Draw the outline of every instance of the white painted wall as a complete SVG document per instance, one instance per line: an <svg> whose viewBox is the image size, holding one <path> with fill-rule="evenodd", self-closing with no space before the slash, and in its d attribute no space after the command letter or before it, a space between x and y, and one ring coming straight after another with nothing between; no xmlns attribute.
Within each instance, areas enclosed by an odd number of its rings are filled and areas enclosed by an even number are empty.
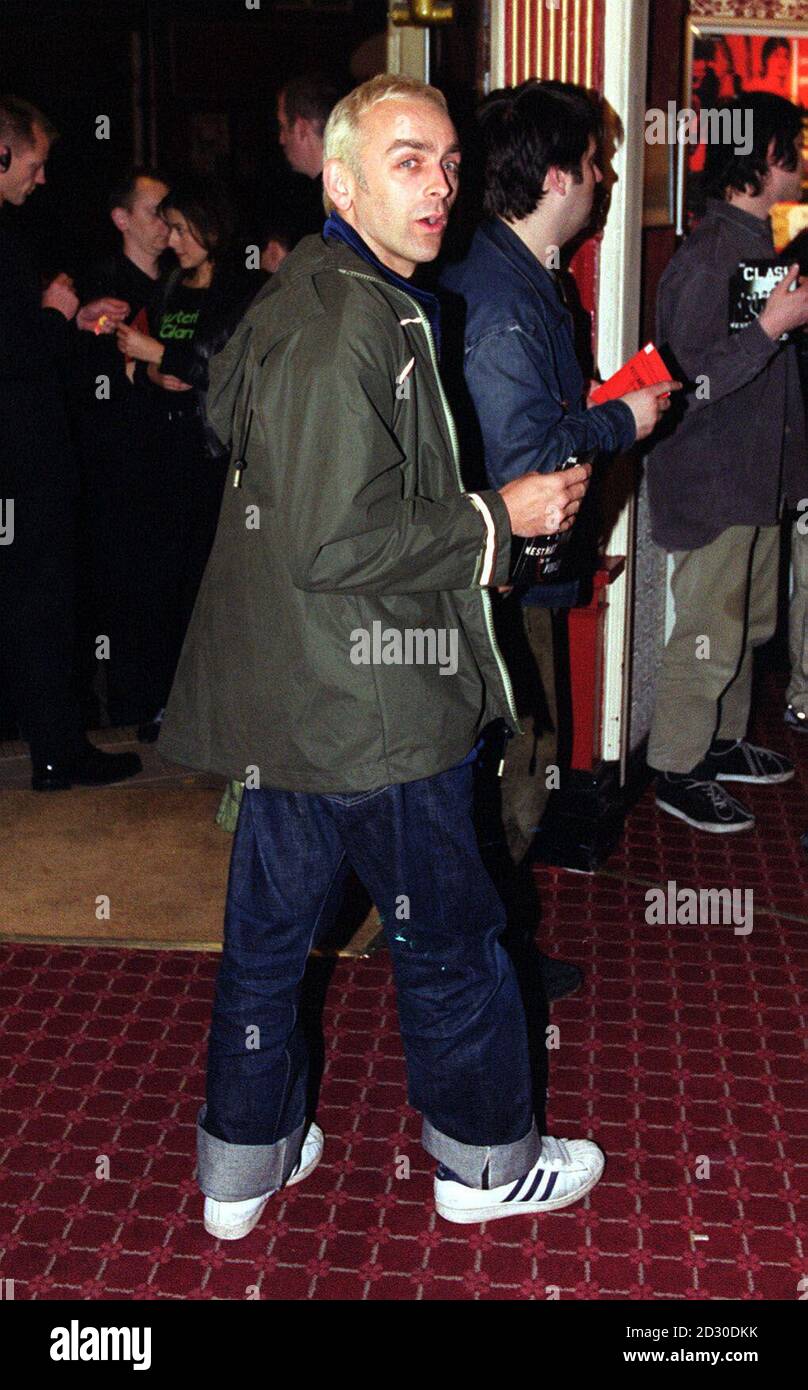
<svg viewBox="0 0 808 1390"><path fill-rule="evenodd" d="M639 324L645 111L648 21L648 0L605 0L604 100L622 124L623 134L612 161L617 180L612 191L610 210L600 254L597 311L598 366L604 379L610 375L636 350ZM623 509L605 547L608 554L628 556L626 571L608 589L603 678L603 724L600 756L608 760L620 760L622 776L627 752L631 631L631 597L633 589L634 498Z"/></svg>

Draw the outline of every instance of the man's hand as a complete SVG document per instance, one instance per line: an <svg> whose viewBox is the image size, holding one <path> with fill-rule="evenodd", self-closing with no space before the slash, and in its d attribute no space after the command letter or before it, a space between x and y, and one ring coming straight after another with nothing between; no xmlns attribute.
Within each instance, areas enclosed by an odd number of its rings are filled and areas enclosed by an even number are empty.
<svg viewBox="0 0 808 1390"><path fill-rule="evenodd" d="M507 508L513 535L523 537L553 533L570 529L588 486L591 473L591 464L579 464L568 470L546 474L533 472L506 484L499 490Z"/></svg>
<svg viewBox="0 0 808 1390"><path fill-rule="evenodd" d="M620 398L631 409L635 422L637 441L643 440L654 431L662 414L670 408L670 392L681 389L681 383L669 380L628 393Z"/></svg>
<svg viewBox="0 0 808 1390"><path fill-rule="evenodd" d="M43 292L41 303L43 308L58 310L69 322L73 319L79 307L79 300L74 291L72 278L64 273L59 273Z"/></svg>
<svg viewBox="0 0 808 1390"><path fill-rule="evenodd" d="M164 354L164 345L151 336L123 323L119 323L116 328L118 349L127 356L142 361L152 363L159 366Z"/></svg>
<svg viewBox="0 0 808 1390"><path fill-rule="evenodd" d="M81 330L109 334L116 331L119 323L128 316L131 307L124 301L108 297L100 297L80 307L76 319L77 327Z"/></svg>
<svg viewBox="0 0 808 1390"><path fill-rule="evenodd" d="M775 341L784 333L808 324L808 280L800 280L798 263L789 268L788 274L780 281L770 295L758 321L768 337ZM792 291L789 287L796 284L796 288Z"/></svg>
<svg viewBox="0 0 808 1390"><path fill-rule="evenodd" d="M161 373L154 363L150 363L147 368L147 376L154 384L166 390L173 391L186 391L192 389L192 385L184 382L174 376Z"/></svg>

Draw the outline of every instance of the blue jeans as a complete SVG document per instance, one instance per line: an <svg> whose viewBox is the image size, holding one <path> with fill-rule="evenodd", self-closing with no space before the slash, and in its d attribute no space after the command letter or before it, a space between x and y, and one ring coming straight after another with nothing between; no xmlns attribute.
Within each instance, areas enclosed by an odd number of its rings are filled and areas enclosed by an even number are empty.
<svg viewBox="0 0 808 1390"><path fill-rule="evenodd" d="M307 1054L298 1016L301 982L309 952L334 922L348 868L352 867L379 909L393 963L410 1103L423 1114L422 1142L427 1151L472 1186L495 1186L521 1177L538 1158L541 1144L533 1113L526 1020L514 968L498 939L505 926L504 907L480 858L472 820L472 767L467 763L435 776L354 795L314 795L267 789L244 791L230 865L223 954L218 974L209 1041L206 1100L198 1119L199 1186L206 1195L224 1201L242 1200L282 1186L297 1162L306 1128Z"/></svg>

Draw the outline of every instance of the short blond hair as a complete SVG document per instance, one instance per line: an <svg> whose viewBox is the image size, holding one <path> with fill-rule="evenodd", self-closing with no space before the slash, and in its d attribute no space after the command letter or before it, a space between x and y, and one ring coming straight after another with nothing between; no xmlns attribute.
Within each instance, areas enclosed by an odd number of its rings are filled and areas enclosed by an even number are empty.
<svg viewBox="0 0 808 1390"><path fill-rule="evenodd" d="M386 73L375 76L351 91L335 105L326 123L323 139L323 161L333 158L341 160L361 182L362 177L361 162L361 117L380 101L395 99L417 99L430 101L444 113L448 114L447 102L442 92L416 78L405 75ZM326 214L334 211L334 205L324 188L323 201Z"/></svg>

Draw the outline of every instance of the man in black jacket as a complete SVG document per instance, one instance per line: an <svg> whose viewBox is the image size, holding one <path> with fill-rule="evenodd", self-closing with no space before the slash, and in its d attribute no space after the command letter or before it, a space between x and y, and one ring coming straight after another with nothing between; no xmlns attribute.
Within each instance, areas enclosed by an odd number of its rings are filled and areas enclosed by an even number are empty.
<svg viewBox="0 0 808 1390"><path fill-rule="evenodd" d="M155 408L153 393L134 389L131 363L127 366L112 335L83 334L80 371L74 401L82 484L81 521L81 567L85 579L80 644L88 675L94 664L94 649L97 633L109 637L109 655L105 662L107 715L114 726L135 723L142 719L148 686L149 614L144 599L144 533L151 523L155 505L156 465L163 411ZM160 260L168 245L168 227L157 209L169 186L158 170L139 166L126 173L109 193L108 213L122 240L116 253L89 267L80 284L84 297L112 296L129 304L126 322L146 324L145 311L166 277Z"/></svg>
<svg viewBox="0 0 808 1390"><path fill-rule="evenodd" d="M56 132L40 111L16 97L0 97L0 460L0 492L4 514L0 550L0 672L11 707L31 748L34 790L58 790L74 784L106 784L138 773L141 760L133 754L108 755L90 744L84 734L73 680L75 503L78 481L68 430L63 386L57 365L69 351L69 322L76 317L80 328L90 329L105 313L112 326L127 307L114 300L100 300L81 309L68 276L60 275L42 292L35 268L7 219L6 203L20 207L36 186L45 182L44 167Z"/></svg>
<svg viewBox="0 0 808 1390"><path fill-rule="evenodd" d="M679 427L654 447L647 468L653 539L674 556L672 587L676 613L675 625L664 653L647 759L658 772L657 805L691 826L712 833L738 832L753 827L754 816L723 788L725 783L771 784L789 780L795 771L788 759L746 741L751 695L753 649L773 635L776 619L780 519L786 505L808 496L805 427L795 347L783 336L808 322L808 285L797 283L799 268L795 265L772 292L759 316L742 325L729 322L730 284L741 262L756 263L775 257L768 217L773 203L801 197L801 112L788 101L759 92L742 98L753 114L753 148L746 154L725 143L708 146L705 179L710 198L706 215L666 268L657 296L658 341L673 354L690 386Z"/></svg>
<svg viewBox="0 0 808 1390"><path fill-rule="evenodd" d="M299 178L287 194L297 206L303 233L314 234L321 232L324 218L323 199L323 141L326 122L341 93L334 81L321 73L292 78L280 89L277 99L277 115L278 137L290 168Z"/></svg>

